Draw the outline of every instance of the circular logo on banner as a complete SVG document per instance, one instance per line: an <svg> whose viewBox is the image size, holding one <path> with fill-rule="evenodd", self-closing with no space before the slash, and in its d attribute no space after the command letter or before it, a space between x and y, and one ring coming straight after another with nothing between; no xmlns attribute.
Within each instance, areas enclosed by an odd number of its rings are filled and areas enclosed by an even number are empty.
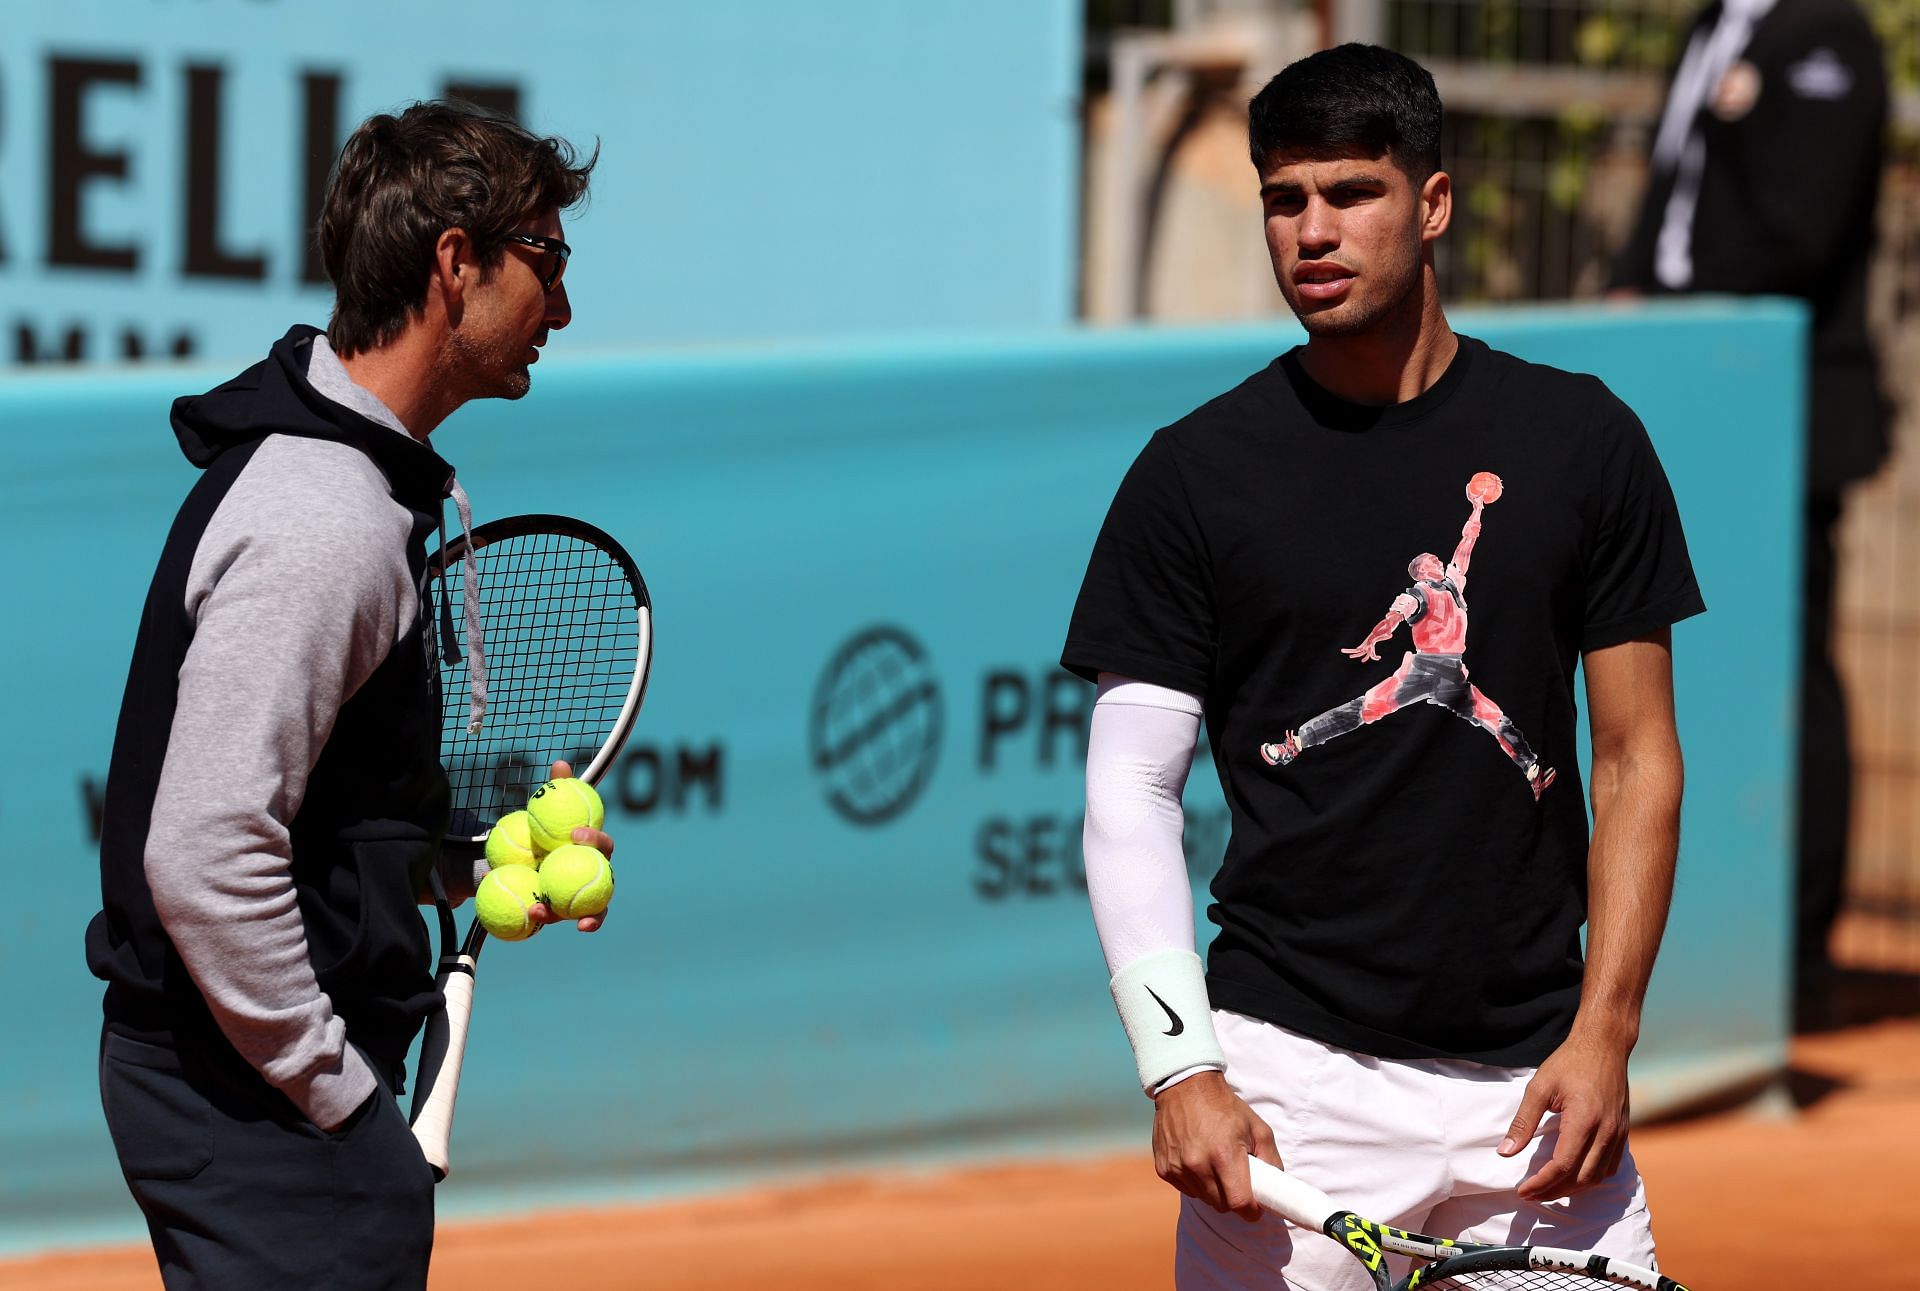
<svg viewBox="0 0 1920 1291"><path fill-rule="evenodd" d="M924 647L903 629L883 625L865 629L842 646L828 663L814 690L809 731L810 761L823 780L829 805L850 822L865 826L880 825L906 809L924 789L937 758L942 725L942 707L938 683Z"/></svg>

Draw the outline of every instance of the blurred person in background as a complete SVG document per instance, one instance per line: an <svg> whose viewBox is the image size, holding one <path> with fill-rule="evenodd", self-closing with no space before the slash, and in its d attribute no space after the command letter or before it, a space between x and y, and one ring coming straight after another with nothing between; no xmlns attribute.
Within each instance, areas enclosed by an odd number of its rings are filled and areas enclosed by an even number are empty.
<svg viewBox="0 0 1920 1291"><path fill-rule="evenodd" d="M440 1005L420 903L436 865L454 901L472 894L486 861L442 849L450 794L439 756L441 706L424 590L427 550L450 496L467 523L467 498L428 436L467 400L524 396L539 345L570 321L560 214L585 196L590 168L565 143L464 104L425 103L365 121L346 143L328 187L316 236L337 298L327 331L295 325L261 362L210 392L173 402L172 431L198 476L166 540L143 612L114 743L100 840L103 909L86 930L87 961L106 987L98 1077L110 1134L169 1288L423 1288L433 1240L433 1175L398 1105L404 1059L425 1018ZM574 840L612 850L604 833L578 829Z"/></svg>
<svg viewBox="0 0 1920 1291"><path fill-rule="evenodd" d="M1700 12L1687 37L1653 143L1648 188L1630 239L1616 261L1612 283L1614 296L1715 293L1798 297L1811 306L1797 845L1796 993L1801 1025L1819 1024L1830 976L1829 937L1842 900L1848 852L1852 776L1845 699L1832 654L1832 623L1837 576L1835 538L1847 485L1876 473L1887 451L1891 411L1883 395L1868 330L1868 289L1889 99L1882 49L1869 22L1851 0L1718 0Z"/></svg>
<svg viewBox="0 0 1920 1291"><path fill-rule="evenodd" d="M1579 1246L1653 1266L1652 1222L1628 1142L1628 1062L1672 890L1683 774L1673 712L1670 625L1703 609L1667 478L1640 421L1596 379L1525 362L1451 330L1440 301L1433 251L1452 219L1451 179L1440 166L1441 102L1429 73L1380 47L1345 45L1291 64L1250 105L1250 141L1273 272L1308 341L1151 439L1123 480L1100 530L1072 617L1061 663L1098 686L1087 752L1086 882L1115 1000L1154 1112L1154 1167L1183 1194L1175 1265L1181 1288L1358 1287L1366 1278L1336 1244L1295 1235L1252 1200L1247 1156L1259 1155L1388 1223L1461 1240ZM1233 825L1207 916L1219 927L1204 966L1196 952L1181 795L1203 719ZM1575 662L1583 662L1593 752L1591 841L1576 750ZM1405 626L1411 643L1395 667L1374 649Z"/></svg>

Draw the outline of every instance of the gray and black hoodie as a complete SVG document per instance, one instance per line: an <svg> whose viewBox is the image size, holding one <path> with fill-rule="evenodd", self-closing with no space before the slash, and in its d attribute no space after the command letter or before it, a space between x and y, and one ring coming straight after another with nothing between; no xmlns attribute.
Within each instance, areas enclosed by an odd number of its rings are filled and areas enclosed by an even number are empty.
<svg viewBox="0 0 1920 1291"><path fill-rule="evenodd" d="M108 1027L182 1047L225 1043L317 1125L336 1126L374 1090L374 1076L349 1045L396 1064L437 1001L418 896L438 858L448 810L448 784L438 758L440 711L424 585L426 555L454 481L451 467L349 377L316 329L295 326L262 362L210 392L174 402L171 425L188 460L203 471L170 529L144 608L112 752L101 841L103 908L86 933L89 968L105 982ZM474 866L465 859L445 864L454 888L471 892Z"/></svg>

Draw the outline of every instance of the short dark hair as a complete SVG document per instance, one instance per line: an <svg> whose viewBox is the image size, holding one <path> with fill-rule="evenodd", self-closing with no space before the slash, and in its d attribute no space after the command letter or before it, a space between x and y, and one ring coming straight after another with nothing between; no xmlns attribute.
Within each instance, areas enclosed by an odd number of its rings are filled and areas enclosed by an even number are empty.
<svg viewBox="0 0 1920 1291"><path fill-rule="evenodd" d="M1289 151L1319 158L1356 153L1388 156L1419 185L1441 168L1440 137L1442 105L1431 74L1412 59L1383 47L1350 43L1310 55L1287 66L1261 89L1249 105L1249 142L1253 165L1264 173L1277 152Z"/></svg>
<svg viewBox="0 0 1920 1291"><path fill-rule="evenodd" d="M439 236L448 229L462 228L472 240L483 272L499 264L515 226L550 209L567 209L583 199L599 148L583 162L565 139L538 136L504 115L464 102L432 101L413 104L397 115L381 114L369 118L350 136L332 170L316 232L318 246L337 297L328 329L329 344L346 356L394 341L424 303Z"/></svg>

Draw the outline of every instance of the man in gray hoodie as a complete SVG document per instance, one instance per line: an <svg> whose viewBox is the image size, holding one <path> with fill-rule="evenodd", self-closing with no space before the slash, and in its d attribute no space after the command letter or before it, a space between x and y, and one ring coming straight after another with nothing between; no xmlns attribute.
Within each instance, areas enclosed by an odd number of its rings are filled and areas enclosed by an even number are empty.
<svg viewBox="0 0 1920 1291"><path fill-rule="evenodd" d="M435 867L456 897L471 893L485 862L441 852L450 795L438 754L440 707L425 595L426 556L448 497L465 498L428 435L468 399L525 395L540 345L570 319L560 215L584 196L593 162L508 120L461 104L427 103L365 121L344 147L326 197L317 237L338 298L327 332L295 326L260 363L206 394L175 401L171 422L184 454L202 472L169 532L144 608L114 743L101 837L103 908L86 933L88 965L106 984L100 1078L107 1119L128 1184L146 1216L167 1287L422 1287L432 1243L432 1178L397 1103L404 1058L424 1019L439 1005L419 900ZM604 833L580 830L574 839L612 851Z"/></svg>

